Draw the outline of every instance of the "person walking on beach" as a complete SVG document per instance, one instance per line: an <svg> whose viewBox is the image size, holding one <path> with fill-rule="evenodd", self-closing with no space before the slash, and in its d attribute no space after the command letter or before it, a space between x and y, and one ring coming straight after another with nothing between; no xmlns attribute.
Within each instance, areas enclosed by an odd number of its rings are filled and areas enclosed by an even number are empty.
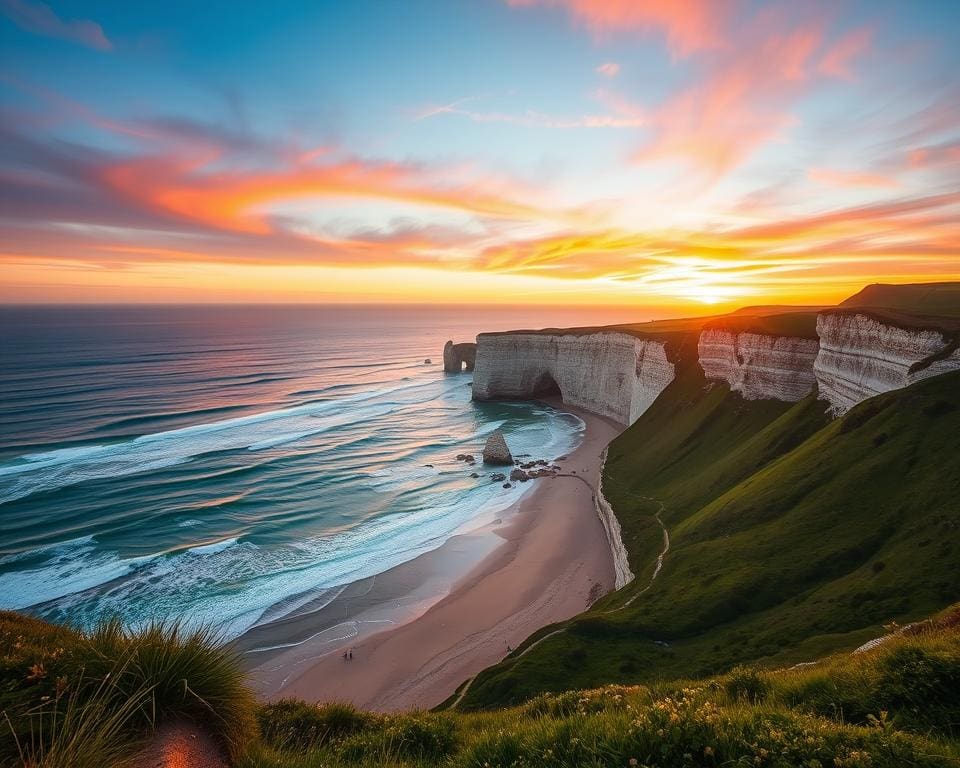
<svg viewBox="0 0 960 768"><path fill-rule="evenodd" d="M348 657L352 662L353 656L353 652L351 647L348 652Z"/></svg>
<svg viewBox="0 0 960 768"><path fill-rule="evenodd" d="M347 650L346 649L343 653L343 658L345 661L348 660L348 655L349 651Z"/></svg>

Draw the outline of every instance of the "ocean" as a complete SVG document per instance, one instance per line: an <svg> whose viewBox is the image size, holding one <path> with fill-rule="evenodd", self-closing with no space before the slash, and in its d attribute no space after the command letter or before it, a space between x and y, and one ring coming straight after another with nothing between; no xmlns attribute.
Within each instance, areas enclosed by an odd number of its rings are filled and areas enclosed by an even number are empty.
<svg viewBox="0 0 960 768"><path fill-rule="evenodd" d="M215 627L229 639L259 624L320 607L346 584L375 575L437 547L455 533L482 524L516 500L530 485L506 489L454 458L459 453L479 453L487 434L501 427L515 453L553 458L573 449L584 427L577 417L534 403L473 403L470 398L471 375L442 373L443 342L472 340L478 331L625 321L624 311L376 306L227 306L55 307L0 307L0 606L86 627L108 616L131 624L172 619Z"/></svg>

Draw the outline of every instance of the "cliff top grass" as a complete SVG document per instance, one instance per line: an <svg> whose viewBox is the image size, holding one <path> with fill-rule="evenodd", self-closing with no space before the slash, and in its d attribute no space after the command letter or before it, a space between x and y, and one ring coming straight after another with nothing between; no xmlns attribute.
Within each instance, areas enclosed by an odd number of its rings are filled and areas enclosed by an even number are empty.
<svg viewBox="0 0 960 768"><path fill-rule="evenodd" d="M892 636L877 648L855 656L837 655L803 668L771 670L743 665L723 675L699 679L660 680L649 685L616 685L537 696L520 705L490 712L414 712L385 715L362 711L343 703L312 704L290 699L254 706L245 683L228 676L232 694L242 701L242 722L230 723L238 714L237 703L211 695L211 684L234 659L207 634L199 640L188 664L182 664L185 634L173 627L120 637L112 624L88 635L9 613L0 616L8 647L0 674L5 728L23 727L23 717L39 717L36 702L49 694L48 711L73 699L78 681L114 669L129 700L108 687L109 695L83 696L69 717L27 739L12 740L10 729L0 736L3 764L34 768L120 768L137 765L138 749L154 725L175 715L223 735L224 723L244 735L233 743L232 764L237 768L357 768L377 765L392 768L554 768L729 766L880 768L957 766L960 755L960 614L954 611ZM162 690L174 679L183 698L206 691L205 707L185 709L177 697L171 698L144 723L140 691ZM56 692L56 683L36 674L37 666L56 671L70 691ZM167 665L131 661L131 643L140 655L167 659ZM130 667L136 668L136 679L125 679Z"/></svg>
<svg viewBox="0 0 960 768"><path fill-rule="evenodd" d="M888 621L909 622L960 599L960 572L955 566L960 547L960 372L941 375L871 399L831 422L815 393L797 404L745 400L722 383L706 382L697 365L680 372L649 410L610 445L603 489L619 518L635 582L599 600L588 612L537 633L502 662L478 675L459 706L474 709L517 703L540 693L594 687L612 682L648 685L659 680L710 676L746 663L775 667L811 661L833 651L853 648L881 634ZM663 538L657 514L670 533L671 547L655 582L650 582Z"/></svg>
<svg viewBox="0 0 960 768"><path fill-rule="evenodd" d="M817 311L809 310L767 315L752 315L744 313L735 313L704 323L703 329L718 329L738 333L750 333L769 336L784 336L814 340L819 338L816 329Z"/></svg>
<svg viewBox="0 0 960 768"><path fill-rule="evenodd" d="M960 332L960 282L894 285L882 284L869 285L836 306L759 305L743 307L729 313L699 317L670 319L602 326L587 326L564 328L523 329L483 333L478 336L496 336L526 334L561 335L587 335L600 332L622 332L642 338L675 344L687 334L698 332L705 328L722 328L733 331L816 339L816 315L820 312L848 312L853 309L905 328L941 330L946 333Z"/></svg>
<svg viewBox="0 0 960 768"><path fill-rule="evenodd" d="M840 307L858 307L881 308L904 311L909 313L926 316L960 316L960 282L941 282L937 283L907 284L901 285L879 284L868 285L856 294L840 303Z"/></svg>

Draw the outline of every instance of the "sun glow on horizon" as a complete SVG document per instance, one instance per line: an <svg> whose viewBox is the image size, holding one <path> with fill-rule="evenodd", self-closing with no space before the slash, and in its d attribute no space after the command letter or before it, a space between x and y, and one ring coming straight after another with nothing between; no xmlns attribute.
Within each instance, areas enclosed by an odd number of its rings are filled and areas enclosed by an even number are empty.
<svg viewBox="0 0 960 768"><path fill-rule="evenodd" d="M150 19L111 13L84 21L97 39L50 39L12 19L0 19L5 58L0 95L6 155L0 162L3 197L0 302L357 301L572 304L621 303L695 311L743 302L830 303L871 282L960 281L960 52L943 33L959 13L948 3L877 14L869 3L853 4L841 15L818 5L692 3L625 6L600 0L488 0L472 9L472 21L441 2L397 13L394 35L373 35L368 21L383 10L363 0L335 12L321 4L279 9L268 18L254 9L237 9L237 28L226 31L192 16L173 37L190 82L161 55L130 44L136 34L150 34ZM461 44L440 56L438 28ZM227 86L212 72L220 61L231 61ZM303 111L313 93L323 93L320 106Z"/></svg>

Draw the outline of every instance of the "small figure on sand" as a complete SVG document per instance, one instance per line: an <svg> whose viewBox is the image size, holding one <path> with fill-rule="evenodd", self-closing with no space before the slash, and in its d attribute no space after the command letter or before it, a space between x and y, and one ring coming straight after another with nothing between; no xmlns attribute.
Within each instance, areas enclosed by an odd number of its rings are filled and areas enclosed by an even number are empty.
<svg viewBox="0 0 960 768"><path fill-rule="evenodd" d="M348 659L352 661L353 657L353 652L351 647L348 652Z"/></svg>
<svg viewBox="0 0 960 768"><path fill-rule="evenodd" d="M347 650L346 649L343 653L343 658L345 661L348 660L349 656L349 651Z"/></svg>

